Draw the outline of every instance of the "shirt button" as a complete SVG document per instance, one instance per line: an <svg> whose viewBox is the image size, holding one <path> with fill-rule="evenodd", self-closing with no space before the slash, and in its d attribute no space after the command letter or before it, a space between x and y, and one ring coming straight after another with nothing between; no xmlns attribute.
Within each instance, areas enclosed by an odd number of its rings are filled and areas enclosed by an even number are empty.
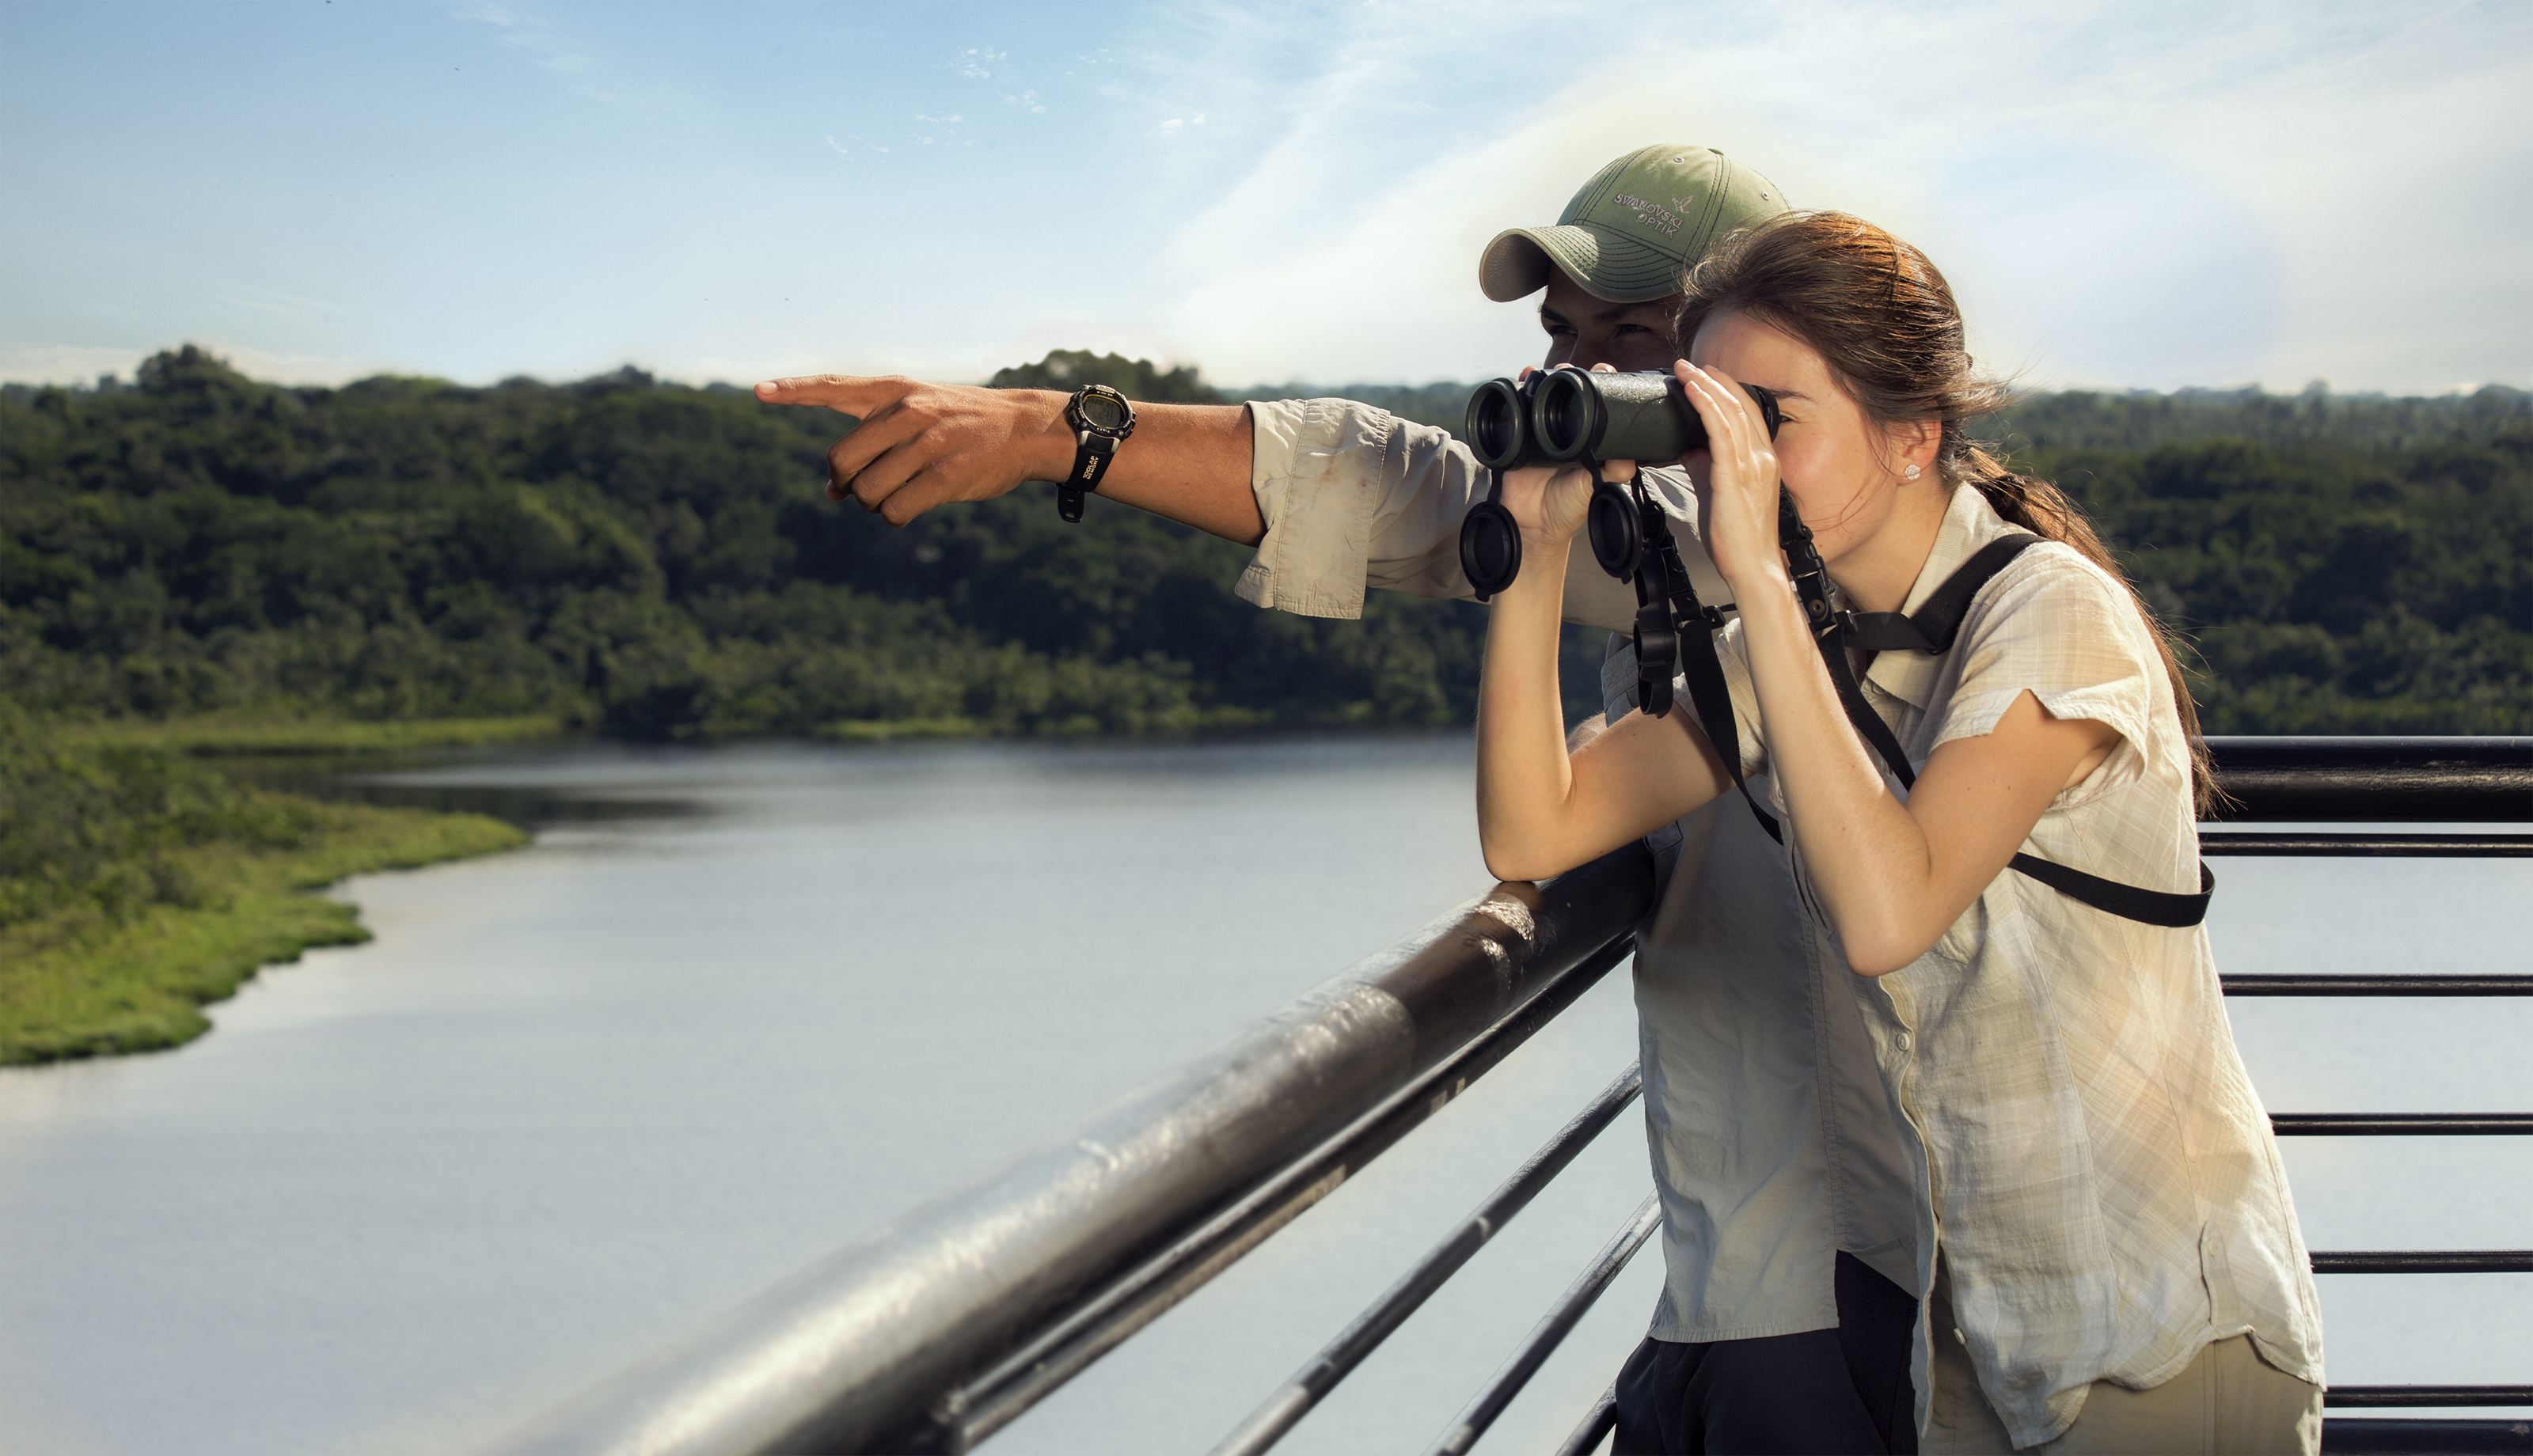
<svg viewBox="0 0 2533 1456"><path fill-rule="evenodd" d="M1896 1049L1904 1053L1909 1052L1913 1045L1913 1038L1910 1032L1902 1031L1896 1034L1894 1041Z"/></svg>

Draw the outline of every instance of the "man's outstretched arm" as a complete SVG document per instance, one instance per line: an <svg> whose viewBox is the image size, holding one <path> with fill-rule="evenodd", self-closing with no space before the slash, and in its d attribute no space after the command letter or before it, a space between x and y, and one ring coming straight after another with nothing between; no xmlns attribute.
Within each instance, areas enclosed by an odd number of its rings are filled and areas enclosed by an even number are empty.
<svg viewBox="0 0 2533 1456"><path fill-rule="evenodd" d="M1067 395L1054 391L945 385L905 379L809 376L760 382L755 395L768 403L824 406L861 422L828 450L830 498L851 498L898 526L944 502L987 499L1007 493L1027 480L1062 481L1071 475L1077 440L1063 419ZM1253 428L1248 406L1138 403L1136 431L1099 482L1097 494L1245 545L1257 545L1266 530L1252 486Z"/></svg>

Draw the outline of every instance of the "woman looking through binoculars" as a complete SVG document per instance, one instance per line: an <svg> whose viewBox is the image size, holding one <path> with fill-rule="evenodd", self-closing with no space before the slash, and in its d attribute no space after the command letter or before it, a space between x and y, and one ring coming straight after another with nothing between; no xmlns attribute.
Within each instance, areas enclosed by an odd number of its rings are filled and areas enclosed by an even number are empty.
<svg viewBox="0 0 2533 1456"><path fill-rule="evenodd" d="M2072 504L2047 484L2013 475L1964 437L1962 420L1995 409L2001 392L1973 376L1950 287L1918 251L1865 222L1820 212L1777 219L1725 246L1692 275L1677 375L1710 440L1691 457L1707 545L1738 611L1714 642L1730 700L1631 716L1569 757L1556 680L1561 576L1523 572L1496 597L1481 692L1478 801L1488 866L1505 879L1539 879L1586 862L1765 774L1753 805L1782 836L1806 907L1806 945L1845 967L1913 1173L1918 1289L1928 1292L1912 1358L1924 1451L2314 1451L2321 1429L2319 1306L2273 1138L2231 1041L2206 933L2194 821L2209 781L2188 692L2158 627ZM1501 490L1532 560L1561 561L1585 519L1594 484L1583 470L1510 471ZM1697 1347L1647 1342L1622 1375L1620 1449L1682 1449L1662 1412L1696 1376ZM1774 439L1745 384L1769 391L1784 417ZM1880 646L1856 679L1850 642Z"/></svg>

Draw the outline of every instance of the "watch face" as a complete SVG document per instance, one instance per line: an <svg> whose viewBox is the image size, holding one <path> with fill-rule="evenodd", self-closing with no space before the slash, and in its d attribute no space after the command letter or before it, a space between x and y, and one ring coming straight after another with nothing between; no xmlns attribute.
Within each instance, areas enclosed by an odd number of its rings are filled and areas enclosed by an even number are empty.
<svg viewBox="0 0 2533 1456"><path fill-rule="evenodd" d="M1105 432L1123 428L1129 417L1129 407L1115 399L1097 393L1086 393L1079 398L1077 408L1082 421L1090 428Z"/></svg>

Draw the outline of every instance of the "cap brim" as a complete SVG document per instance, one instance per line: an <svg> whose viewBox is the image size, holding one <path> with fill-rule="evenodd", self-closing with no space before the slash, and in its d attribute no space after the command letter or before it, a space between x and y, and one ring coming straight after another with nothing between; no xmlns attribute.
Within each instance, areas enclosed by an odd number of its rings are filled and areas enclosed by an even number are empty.
<svg viewBox="0 0 2533 1456"><path fill-rule="evenodd" d="M1596 298L1621 304L1667 297L1682 290L1686 269L1682 261L1626 236L1588 224L1567 224L1551 227L1510 229L1497 235L1482 253L1479 269L1481 289L1489 299L1502 303L1520 299L1546 286L1552 265Z"/></svg>

